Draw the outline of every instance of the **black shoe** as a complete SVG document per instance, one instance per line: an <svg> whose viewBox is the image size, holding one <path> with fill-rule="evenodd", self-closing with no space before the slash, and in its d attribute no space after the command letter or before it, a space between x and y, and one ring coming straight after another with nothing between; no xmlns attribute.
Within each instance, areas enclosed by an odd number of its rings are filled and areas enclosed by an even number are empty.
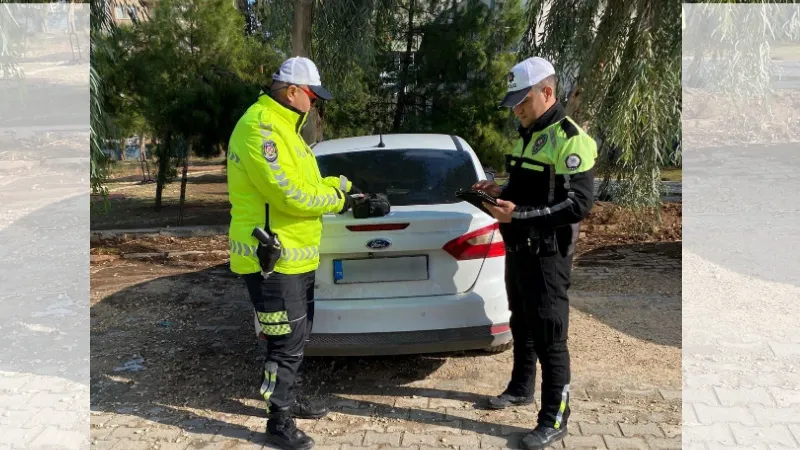
<svg viewBox="0 0 800 450"><path fill-rule="evenodd" d="M267 422L266 433L266 444L276 446L279 448L287 450L308 450L314 447L315 443L313 439L297 428L288 411L278 411L271 414Z"/></svg>
<svg viewBox="0 0 800 450"><path fill-rule="evenodd" d="M505 393L489 399L487 405L489 409L500 410L512 406L520 406L529 405L534 403L534 396L527 397L515 396Z"/></svg>
<svg viewBox="0 0 800 450"><path fill-rule="evenodd" d="M293 418L304 419L319 419L328 415L329 411L324 405L314 403L307 399L300 397L298 398L291 408L291 414Z"/></svg>
<svg viewBox="0 0 800 450"><path fill-rule="evenodd" d="M520 444L522 449L529 450L539 450L547 448L565 437L567 433L566 424L558 429L550 427L538 426L530 433L523 437Z"/></svg>

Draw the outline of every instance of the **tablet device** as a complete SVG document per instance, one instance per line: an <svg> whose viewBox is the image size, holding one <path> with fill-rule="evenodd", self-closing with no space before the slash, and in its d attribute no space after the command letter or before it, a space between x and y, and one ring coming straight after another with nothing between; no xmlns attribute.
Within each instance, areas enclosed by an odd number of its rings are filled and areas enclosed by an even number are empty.
<svg viewBox="0 0 800 450"><path fill-rule="evenodd" d="M483 202L497 206L498 205L496 199L485 192L472 189L460 189L456 192L456 196L461 199L468 202L474 206L480 209L488 215L492 215L482 204Z"/></svg>

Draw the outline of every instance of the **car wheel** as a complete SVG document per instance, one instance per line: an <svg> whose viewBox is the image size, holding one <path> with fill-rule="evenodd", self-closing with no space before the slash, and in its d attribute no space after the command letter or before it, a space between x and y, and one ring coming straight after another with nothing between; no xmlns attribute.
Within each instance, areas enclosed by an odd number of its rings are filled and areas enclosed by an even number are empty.
<svg viewBox="0 0 800 450"><path fill-rule="evenodd" d="M486 349L487 352L494 353L502 353L509 350L513 348L513 341L509 341L509 342L504 344L492 347Z"/></svg>

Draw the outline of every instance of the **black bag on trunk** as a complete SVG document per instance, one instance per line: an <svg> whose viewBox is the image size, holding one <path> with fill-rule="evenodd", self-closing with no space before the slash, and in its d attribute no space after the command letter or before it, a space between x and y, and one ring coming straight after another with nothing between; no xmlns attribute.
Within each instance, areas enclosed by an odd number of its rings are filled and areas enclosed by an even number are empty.
<svg viewBox="0 0 800 450"><path fill-rule="evenodd" d="M352 208L354 217L357 218L382 217L390 213L390 204L386 195L384 194L364 194L364 198L356 200L356 201Z"/></svg>

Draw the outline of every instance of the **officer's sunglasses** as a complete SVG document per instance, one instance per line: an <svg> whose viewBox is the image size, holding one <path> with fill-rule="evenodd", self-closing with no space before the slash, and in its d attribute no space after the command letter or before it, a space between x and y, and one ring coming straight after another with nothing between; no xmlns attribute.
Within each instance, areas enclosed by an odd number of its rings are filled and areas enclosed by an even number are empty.
<svg viewBox="0 0 800 450"><path fill-rule="evenodd" d="M289 85L277 89L273 89L272 92L273 92L284 89L288 89L289 86L294 86L303 91L309 98L311 106L315 104L318 98L316 94L315 94L310 90L298 85Z"/></svg>
<svg viewBox="0 0 800 450"><path fill-rule="evenodd" d="M314 105L318 98L316 94L314 94L311 90L304 88L300 86L297 86L299 89L306 93L310 100L311 105Z"/></svg>

